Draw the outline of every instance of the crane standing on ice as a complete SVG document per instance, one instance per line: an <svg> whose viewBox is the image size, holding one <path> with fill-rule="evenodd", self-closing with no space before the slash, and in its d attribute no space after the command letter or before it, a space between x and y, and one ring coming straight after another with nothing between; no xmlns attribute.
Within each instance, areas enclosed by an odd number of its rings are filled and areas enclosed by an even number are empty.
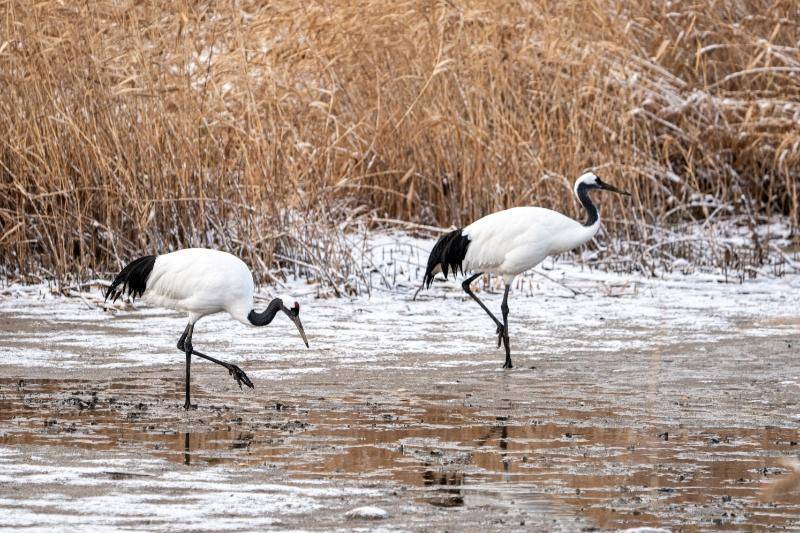
<svg viewBox="0 0 800 533"><path fill-rule="evenodd" d="M254 283L251 271L242 260L226 252L200 248L191 248L156 256L145 256L131 262L117 275L105 294L106 301L110 296L113 302L125 293L132 297L143 296L146 301L154 305L188 313L189 321L177 344L178 349L186 355L185 394L185 409L193 407L190 401L190 371L192 354L225 367L240 386L245 385L253 389L253 383L238 366L224 362L196 351L192 345L192 336L195 323L202 317L224 311L229 313L231 317L247 325L260 326L268 325L279 311L283 311L294 323L307 347L308 343L299 315L300 306L296 301L292 309L286 308L279 297L272 300L265 311L258 313L253 308Z"/></svg>
<svg viewBox="0 0 800 533"><path fill-rule="evenodd" d="M538 207L517 207L490 214L461 229L446 234L437 241L429 257L423 285L430 287L435 275L441 271L447 279L448 272L452 270L454 278L458 270L476 273L462 282L462 289L480 305L496 324L498 337L497 346L504 344L506 356L504 368L512 368L508 331L508 309L507 301L512 282L517 275L536 266L548 256L562 253L586 243L597 233L600 223L598 210L589 196L589 191L606 190L630 196L630 194L604 182L591 171L581 175L575 182L574 193L583 206L587 214L587 219L583 224L555 211ZM484 273L494 273L502 276L505 284L505 290L501 308L503 319L502 323L470 289L470 284Z"/></svg>

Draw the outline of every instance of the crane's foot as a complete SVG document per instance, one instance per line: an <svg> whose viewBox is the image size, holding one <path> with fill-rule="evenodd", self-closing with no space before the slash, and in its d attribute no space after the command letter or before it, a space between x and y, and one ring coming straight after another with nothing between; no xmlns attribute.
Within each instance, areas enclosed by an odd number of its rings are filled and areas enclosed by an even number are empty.
<svg viewBox="0 0 800 533"><path fill-rule="evenodd" d="M513 366L510 357L507 357L504 365L503 366L504 369L509 369L513 368Z"/></svg>
<svg viewBox="0 0 800 533"><path fill-rule="evenodd" d="M243 385L247 386L252 389L254 385L242 369L236 365L228 363L224 366L229 370L229 374L234 377L241 390Z"/></svg>
<svg viewBox="0 0 800 533"><path fill-rule="evenodd" d="M184 407L185 410L190 410L190 409L194 410L198 408L198 405L196 404L192 404L188 402L185 402L183 407Z"/></svg>

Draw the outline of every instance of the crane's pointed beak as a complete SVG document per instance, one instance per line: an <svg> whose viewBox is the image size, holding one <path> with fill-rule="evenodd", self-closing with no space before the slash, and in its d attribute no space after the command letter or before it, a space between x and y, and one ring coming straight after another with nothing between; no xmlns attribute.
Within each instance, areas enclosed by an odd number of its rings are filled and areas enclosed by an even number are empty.
<svg viewBox="0 0 800 533"><path fill-rule="evenodd" d="M604 182L602 182L601 187L601 189L606 190L624 195L628 196L632 196L629 192L625 191Z"/></svg>
<svg viewBox="0 0 800 533"><path fill-rule="evenodd" d="M300 306L298 302L295 302L294 307L290 309L288 314L294 323L298 330L307 348L309 348L309 344L302 324L299 317Z"/></svg>

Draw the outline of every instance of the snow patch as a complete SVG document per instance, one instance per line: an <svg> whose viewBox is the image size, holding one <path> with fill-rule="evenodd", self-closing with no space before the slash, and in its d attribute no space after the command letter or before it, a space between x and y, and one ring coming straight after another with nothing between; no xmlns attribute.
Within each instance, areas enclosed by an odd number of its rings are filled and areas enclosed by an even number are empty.
<svg viewBox="0 0 800 533"><path fill-rule="evenodd" d="M350 519L364 519L375 520L386 519L389 517L389 513L383 509L373 506L363 506L351 510L345 513L345 516Z"/></svg>

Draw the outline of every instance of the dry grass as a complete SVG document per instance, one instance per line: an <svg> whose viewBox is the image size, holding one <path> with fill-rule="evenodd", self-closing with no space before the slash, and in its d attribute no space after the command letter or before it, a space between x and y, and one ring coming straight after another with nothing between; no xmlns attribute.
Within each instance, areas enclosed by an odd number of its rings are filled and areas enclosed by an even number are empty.
<svg viewBox="0 0 800 533"><path fill-rule="evenodd" d="M630 264L649 269L655 248L669 256L692 256L692 246L656 241L663 232L695 220L738 219L754 227L772 216L788 217L796 234L800 207L800 8L795 0L730 2L435 0L395 1L362 0L176 3L119 1L65 2L0 1L0 259L4 275L38 275L61 280L111 271L136 255L191 245L217 246L237 252L265 273L280 257L283 265L315 263L312 274L325 280L332 261L348 256L342 239L325 240L326 231L346 229L367 213L438 225L458 225L498 208L534 203L579 215L568 185L588 166L635 193L631 204L610 197L602 200L609 233L619 236ZM763 262L767 245L754 237L752 263ZM318 249L302 241L318 238Z"/></svg>

